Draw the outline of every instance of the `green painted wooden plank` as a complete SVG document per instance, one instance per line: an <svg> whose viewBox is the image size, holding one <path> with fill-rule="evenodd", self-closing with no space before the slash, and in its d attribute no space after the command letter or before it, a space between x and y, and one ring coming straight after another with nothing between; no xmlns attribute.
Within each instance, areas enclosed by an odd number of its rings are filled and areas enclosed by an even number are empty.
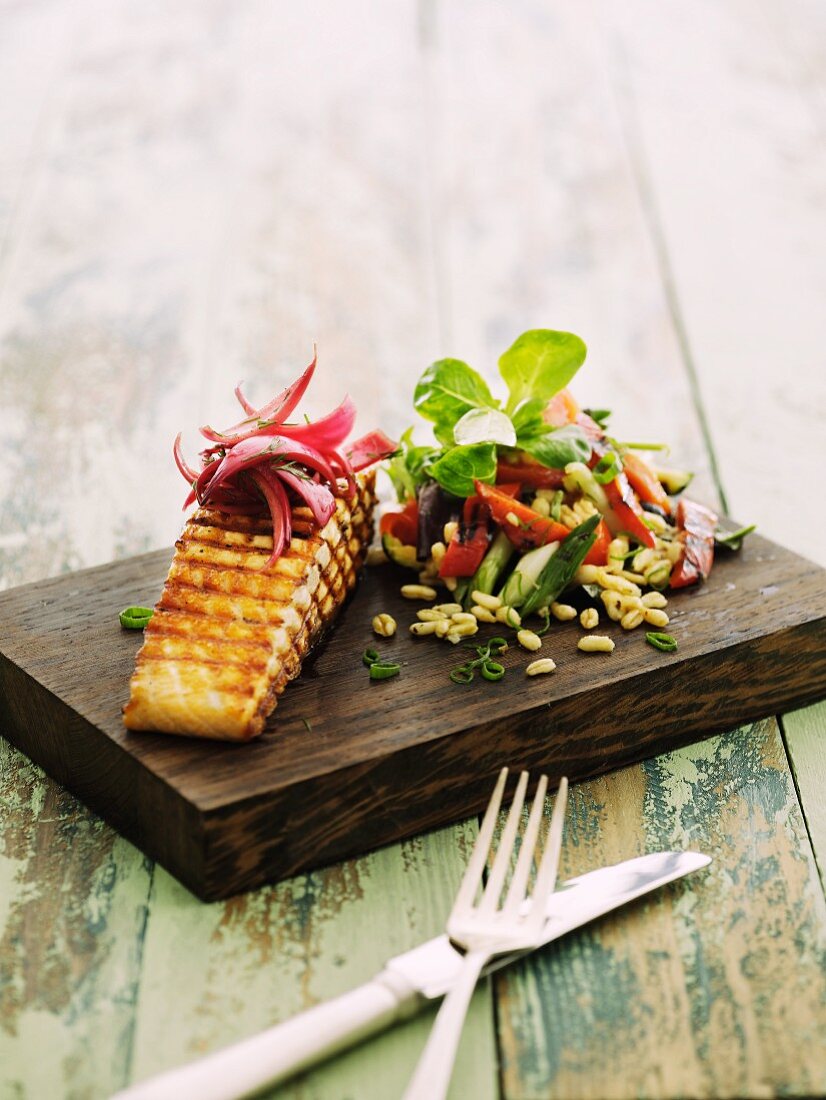
<svg viewBox="0 0 826 1100"><path fill-rule="evenodd" d="M573 790L564 857L564 874L586 870L602 862L666 847L695 848L714 856L709 870L663 891L573 936L498 979L500 1025L504 1052L503 1076L507 1100L556 1098L811 1095L826 1090L826 908L776 723L770 719L579 786Z"/></svg>
<svg viewBox="0 0 826 1100"><path fill-rule="evenodd" d="M582 332L602 369L595 375L583 370L574 387L595 403L613 407L622 431L633 434L642 424L656 425L656 437L672 443L673 461L690 462L701 474L695 489L702 498L713 500L708 431L696 379L687 380L683 361L691 346L673 286L663 285L661 257L652 245L649 212L628 172L629 156L616 132L614 110L603 101L607 59L614 59L617 42L600 43L593 10L523 3L470 20L465 3L446 4L437 27L450 65L442 75L445 111L438 123L457 141L444 174L450 181L451 220L446 226L449 288L455 303L462 355L475 362L492 361L512 316L521 315L546 324L548 303L565 305L566 326ZM500 1013L505 1086L508 1097L569 1096L706 1095L702 1067L692 1043L692 1016L697 998L686 970L656 961L660 946L647 944L644 925L633 931L650 953L639 966L611 965L612 944L571 971L564 997L529 995L524 991L536 977L529 963L511 987L524 997L509 1021ZM589 843L602 860L632 855L647 837L638 813L646 771L633 768L608 802L599 783L577 788L567 837L581 850ZM780 888L790 908L806 907L810 965L821 963L823 904L812 894L812 875L799 876L799 862L812 866L803 834L785 850L791 861ZM717 826L732 859L747 860L766 839L740 820L723 814ZM781 750L770 767L758 767L755 780L768 802L793 805L788 768ZM766 1007L758 969L754 984L739 989L737 973L725 976L744 998L737 1002L738 1025L756 1013L767 1037L774 1022ZM692 886L672 890L672 895L686 898L668 930L671 958L691 932ZM634 991L657 1010L643 1037L623 1048L633 1029L629 997ZM771 1068L777 1081L799 1085L807 1070L784 1064L785 1052L776 1048ZM731 935L732 955L719 948L716 964L723 969L744 963L735 950L739 928ZM474 138L472 174L464 173L460 136ZM769 954L770 977L782 985L786 972L781 954ZM508 166L518 164L518 201L509 202ZM663 808L681 793L679 785L659 790ZM671 78L666 71L653 91L658 103ZM519 80L509 79L510 56L519 57ZM588 1027L602 1021L598 1042L588 1039ZM766 1093L757 1073L745 1087ZM611 805L610 835L599 825ZM605 975L615 995L607 996L598 979ZM634 21L619 13L634 40ZM476 70L469 58L485 57L485 66ZM721 386L729 376L722 365L716 373ZM692 167L702 175L707 167L696 157ZM748 444L747 418L738 445ZM722 1050L737 1059L736 1041ZM658 1022L668 1031L661 1050ZM703 746L696 746L694 762L702 761ZM567 1064L575 1069L572 1081L563 1074ZM683 229L690 234L696 221L686 219ZM749 931L749 913L737 917Z"/></svg>
<svg viewBox="0 0 826 1100"><path fill-rule="evenodd" d="M140 1079L265 1028L325 998L335 996L373 977L385 959L441 932L475 835L475 821L406 842L349 862L221 903L203 905L160 868L155 875L138 1005L132 1079ZM277 1091L276 1095L293 1100L380 1100L400 1094L425 1041L433 1014L409 1022ZM477 994L464 1037L451 1096L489 1098L497 1095L490 989L483 987Z"/></svg>
<svg viewBox="0 0 826 1100"><path fill-rule="evenodd" d="M826 799L823 794L826 790L826 701L785 715L782 719L782 725L801 804L820 873L821 880L826 891Z"/></svg>
<svg viewBox="0 0 826 1100"><path fill-rule="evenodd" d="M783 467L762 443L756 425L770 421L778 436L797 439L796 460L804 469L821 469L826 463L826 434L821 428L826 411L819 351L826 340L826 315L822 307L822 287L826 278L826 232L817 195L824 179L824 164L812 126L813 106L826 92L826 62L816 46L826 32L823 7L805 0L790 0L781 7L767 0L745 5L734 0L680 0L666 7L653 0L630 0L620 5L600 4L596 31L605 44L606 69L641 188L650 236L656 249L687 366L692 370L731 511L744 522L755 522L768 537L826 565L826 514L814 507L799 521L806 490L791 489Z"/></svg>
<svg viewBox="0 0 826 1100"><path fill-rule="evenodd" d="M179 530L183 487L170 458L171 439L199 423L235 421L232 385L244 376L250 396L268 397L319 344L320 362L309 409L314 414L337 402L348 388L359 406L359 424L399 431L409 422L410 381L438 350L422 194L421 65L413 7L406 21L388 8L327 5L309 33L306 17L257 2L225 16L193 7L172 21L132 0L106 18L79 0L58 36L43 34L42 20L21 38L7 22L4 49L19 48L22 67L60 55L49 94L51 110L21 192L17 164L0 159L0 202L11 184L24 210L0 254L2 411L27 443L24 475L0 479L2 586L173 542ZM2 949L4 1022L0 1076L12 1095L102 1097L131 1074L133 1010L149 875L140 856L71 802L58 836L39 828L29 804L6 815L6 836L30 826L31 845L0 854L0 899L10 930ZM186 1002L177 1020L163 1014L170 993L163 980L141 982L142 1025L156 1013L166 1019L181 1048L158 1047L168 1059L228 1038L209 1011L210 997L230 996L236 963L249 998L238 1015L237 1034L272 1022L271 999L281 1013L332 995L381 961L372 927L372 912L390 916L406 931L396 950L436 931L447 909L448 887L430 865L465 834L389 850L376 862L346 865L225 910L225 925L162 875L149 920L155 952L167 940L200 943L206 1007L197 988L177 990ZM80 856L89 869L115 867L114 900L91 934L62 936L48 966L22 955L18 927L24 910L29 937L48 897L55 925L77 924L85 907L105 911L94 886L72 869ZM366 1062L340 1062L355 1083L367 1072L379 1091L414 1061L428 1027L424 1019L372 1045ZM475 1001L465 1069L458 1074L478 1096L490 1096L494 1045L489 992ZM245 920L267 926L269 906L289 925L285 950L264 997L246 985L258 961ZM301 1095L337 1095L338 1069L330 1068L300 1084ZM82 995L54 997L53 966L79 976ZM395 874L414 868L415 891L398 891L403 920L393 910ZM28 797L16 763L6 772L12 797ZM113 996L119 998L93 1049L89 1038ZM38 807L64 796L41 776ZM134 1049L137 1069L146 1069L152 1054L141 1038ZM351 910L359 917L340 926L324 906ZM135 927L120 913L134 893ZM358 904L359 883L369 871L368 901ZM65 456L60 479L53 476L56 448ZM122 155L111 157L113 133Z"/></svg>
<svg viewBox="0 0 826 1100"><path fill-rule="evenodd" d="M0 742L0 1097L103 1097L121 1086L126 1076L152 868L144 857L4 741Z"/></svg>

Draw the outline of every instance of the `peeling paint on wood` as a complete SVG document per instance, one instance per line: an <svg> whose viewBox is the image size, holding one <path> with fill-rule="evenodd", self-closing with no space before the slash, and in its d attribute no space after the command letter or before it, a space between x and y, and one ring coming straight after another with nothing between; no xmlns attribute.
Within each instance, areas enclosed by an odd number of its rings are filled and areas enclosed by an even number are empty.
<svg viewBox="0 0 826 1100"><path fill-rule="evenodd" d="M146 859L4 742L0 741L0 1048L0 1095L36 1097L71 1095L80 1099L103 1096L121 1085L127 1072L151 875Z"/></svg>
<svg viewBox="0 0 826 1100"><path fill-rule="evenodd" d="M156 870L138 1006L132 1075L136 1080L253 1033L369 980L387 959L441 932L475 835L474 822L394 846L355 860L221 903L203 905L161 869ZM400 1095L427 1036L432 1014L406 1023L391 1033L277 1091L284 1100L358 1100ZM488 986L479 990L465 1034L451 1097L496 1097L496 1068L491 1033L493 1008Z"/></svg>
<svg viewBox="0 0 826 1100"><path fill-rule="evenodd" d="M497 980L505 1096L510 1100L550 1098L810 1095L826 1089L826 908L776 723L771 719L577 787L575 804L587 801L600 805L600 831L589 841L565 845L564 874L580 873L601 863L667 847L694 848L714 856L709 871L669 887L598 925L574 935Z"/></svg>
<svg viewBox="0 0 826 1100"><path fill-rule="evenodd" d="M823 438L812 395L777 386L776 363L813 361L823 323L798 316L818 284L788 277L814 262L814 161L805 114L822 81L816 6L708 5L605 7L553 4L323 4L318 17L253 0L249 5L126 3L45 3L6 8L0 40L0 510L0 586L170 543L177 533L180 484L163 449L182 426L231 415L228 392L239 377L262 397L305 356L314 337L331 372L317 390L318 409L339 398L342 370L365 422L405 428L414 378L436 355L461 354L485 371L518 330L553 323L584 333L592 350L580 393L615 410L617 430L636 434L643 415L699 473L700 493L713 487L671 312L607 90L612 55L597 33L604 25L625 36L644 140L684 315L735 509L792 539L797 507L740 410L744 385L753 401L812 446ZM676 885L551 949L498 982L503 1087L507 1098L798 1094L823 1090L823 900L775 724L768 723L572 789L563 874L667 844L709 845L717 860L706 876ZM469 824L221 905L201 906L17 755L0 745L0 1096L100 1100L126 1081L216 1046L361 981L388 955L441 927L474 827ZM430 1025L423 1017L279 1091L284 1100L381 1100L399 1093ZM786 718L789 752L823 868L821 712ZM453 1092L457 1100L496 1096L490 991L476 996ZM738 136L713 180L676 123L697 117L697 61L713 134ZM739 242L762 240L748 214L767 225L785 263L744 267ZM735 189L737 202L719 204L720 232L697 233L708 211L709 187ZM777 154L767 174L750 171L773 130ZM773 343L753 318L781 317ZM793 176L792 203L773 199ZM725 32L710 55L707 28ZM777 122L794 118L790 144Z"/></svg>
<svg viewBox="0 0 826 1100"><path fill-rule="evenodd" d="M820 873L821 881L826 889L826 799L823 794L826 790L826 703L822 703L784 715L782 722L786 743L808 830Z"/></svg>

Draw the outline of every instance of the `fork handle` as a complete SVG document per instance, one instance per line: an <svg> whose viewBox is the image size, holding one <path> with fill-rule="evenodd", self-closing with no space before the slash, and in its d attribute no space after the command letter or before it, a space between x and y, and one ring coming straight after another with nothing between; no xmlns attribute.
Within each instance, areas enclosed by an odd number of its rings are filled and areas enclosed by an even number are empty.
<svg viewBox="0 0 826 1100"><path fill-rule="evenodd" d="M483 968L490 956L486 950L469 951L464 957L461 970L441 1006L427 1042L402 1100L444 1100L448 1091L460 1038L472 995Z"/></svg>
<svg viewBox="0 0 826 1100"><path fill-rule="evenodd" d="M256 1094L266 1086L275 1084L419 1010L423 1001L400 975L384 970L371 981L333 1000L318 1005L265 1031L209 1055L193 1063L176 1068L119 1091L111 1100L179 1100L183 1097L196 1097L200 1100L236 1100Z"/></svg>

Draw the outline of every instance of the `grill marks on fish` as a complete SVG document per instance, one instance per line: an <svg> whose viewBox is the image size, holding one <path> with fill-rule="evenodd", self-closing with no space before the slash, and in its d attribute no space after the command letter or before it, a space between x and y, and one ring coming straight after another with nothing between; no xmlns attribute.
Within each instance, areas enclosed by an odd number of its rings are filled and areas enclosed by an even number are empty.
<svg viewBox="0 0 826 1100"><path fill-rule="evenodd" d="M262 569L272 550L272 537L265 517L232 516L202 508L190 518L178 543L164 588L138 654L123 719L128 728L228 740L246 740L259 734L287 683L299 673L302 660L320 635L331 623L355 583L372 535L375 474L361 476L358 495L352 502L339 498L335 514L322 530L314 530L310 510L296 507L293 512L294 533L289 547L267 570Z"/></svg>

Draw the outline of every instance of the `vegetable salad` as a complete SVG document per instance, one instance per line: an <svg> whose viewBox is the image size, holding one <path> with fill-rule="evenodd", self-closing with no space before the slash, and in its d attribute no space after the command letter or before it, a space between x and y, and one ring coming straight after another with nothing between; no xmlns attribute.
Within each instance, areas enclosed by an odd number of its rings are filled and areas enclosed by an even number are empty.
<svg viewBox="0 0 826 1100"><path fill-rule="evenodd" d="M581 408L568 387L587 357L585 343L575 334L543 329L526 332L499 358L499 371L508 395L499 400L476 370L456 358L434 362L419 379L414 392L414 408L431 425L435 443L414 443L412 427L403 434L399 449L386 465L402 509L384 514L380 526L384 551L396 563L419 573L420 584L442 583L462 608L483 610L478 597L488 594L523 620L532 615L548 618L565 592L580 585L609 615L626 626L667 623L661 596L644 602L644 588L656 592L697 584L709 575L714 559L717 518L711 510L681 495L692 479L689 472L663 468L639 452L656 454L663 446L624 443L610 435L608 410ZM724 535L719 544L738 545L737 539Z"/></svg>

